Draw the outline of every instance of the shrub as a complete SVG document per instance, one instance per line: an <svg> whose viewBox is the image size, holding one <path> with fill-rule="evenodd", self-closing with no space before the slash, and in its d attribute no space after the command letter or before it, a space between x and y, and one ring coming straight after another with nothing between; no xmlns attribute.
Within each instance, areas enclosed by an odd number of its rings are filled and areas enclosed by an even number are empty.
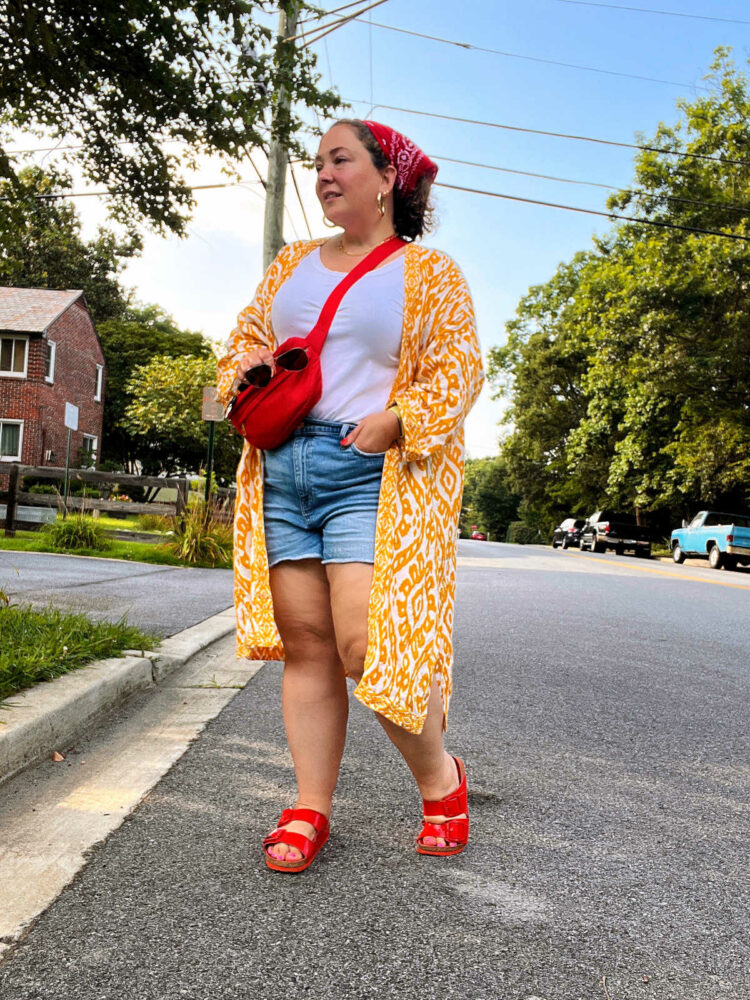
<svg viewBox="0 0 750 1000"><path fill-rule="evenodd" d="M174 537L164 548L185 562L192 564L202 564L212 566L230 561L232 554L232 529L217 519L214 507L199 501L191 505L184 514L169 518L170 528Z"/></svg>
<svg viewBox="0 0 750 1000"><path fill-rule="evenodd" d="M55 494L59 492L57 488L50 484L43 484L35 483L28 487L28 492L34 494Z"/></svg>
<svg viewBox="0 0 750 1000"><path fill-rule="evenodd" d="M111 543L104 533L104 529L90 518L82 514L77 514L55 522L45 527L44 532L49 537L54 548L63 551L72 551L86 549L107 549Z"/></svg>
<svg viewBox="0 0 750 1000"><path fill-rule="evenodd" d="M170 517L157 514L143 514L137 517L136 523L139 530L146 531L168 531L172 526L170 523Z"/></svg>
<svg viewBox="0 0 750 1000"><path fill-rule="evenodd" d="M544 541L540 531L537 527L533 527L521 521L515 521L510 523L507 531L506 542L520 544L532 544Z"/></svg>

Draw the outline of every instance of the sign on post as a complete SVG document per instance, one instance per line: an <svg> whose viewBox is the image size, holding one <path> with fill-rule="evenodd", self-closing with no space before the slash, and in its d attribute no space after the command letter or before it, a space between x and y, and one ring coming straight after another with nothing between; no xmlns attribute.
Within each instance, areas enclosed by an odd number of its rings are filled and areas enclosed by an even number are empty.
<svg viewBox="0 0 750 1000"><path fill-rule="evenodd" d="M65 402L65 409L64 426L71 431L76 431L78 427L79 408L73 404Z"/></svg>
<svg viewBox="0 0 750 1000"><path fill-rule="evenodd" d="M224 420L224 408L218 399L218 392L217 387L213 386L203 386L202 409L202 417L203 421L220 422Z"/></svg>
<svg viewBox="0 0 750 1000"><path fill-rule="evenodd" d="M215 424L224 420L224 409L218 399L218 391L216 386L204 386L203 390L202 403L202 420L209 422L209 428L206 469L205 504L209 503L213 467L215 432Z"/></svg>

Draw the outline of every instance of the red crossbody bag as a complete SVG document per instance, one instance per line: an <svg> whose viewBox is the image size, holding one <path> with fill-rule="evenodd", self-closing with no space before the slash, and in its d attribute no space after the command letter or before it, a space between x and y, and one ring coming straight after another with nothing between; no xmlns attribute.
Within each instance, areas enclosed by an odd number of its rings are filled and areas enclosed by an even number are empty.
<svg viewBox="0 0 750 1000"><path fill-rule="evenodd" d="M355 282L406 243L395 236L374 249L344 277L331 293L322 308L315 326L307 337L290 337L274 351L277 372L270 378L270 366L257 366L268 370L263 384L250 385L241 389L227 412L227 417L238 432L256 447L264 450L276 448L286 441L320 399L322 394L322 382L320 355L334 317L344 295Z"/></svg>

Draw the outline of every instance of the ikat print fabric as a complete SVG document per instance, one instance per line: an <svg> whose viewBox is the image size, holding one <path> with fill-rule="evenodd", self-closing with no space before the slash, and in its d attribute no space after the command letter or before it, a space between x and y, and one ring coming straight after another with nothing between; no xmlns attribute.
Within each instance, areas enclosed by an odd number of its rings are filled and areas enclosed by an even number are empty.
<svg viewBox="0 0 750 1000"><path fill-rule="evenodd" d="M456 577L456 543L463 485L464 448L463 423L480 392L484 376L472 300L465 278L451 258L439 251L409 243L404 258L405 293L402 344L399 366L388 404L399 403L405 434L386 454L378 511L374 573L368 615L368 645L364 674L354 693L361 702L411 732L419 733L424 725L433 678L437 675L447 715L452 689L452 634ZM246 442L239 466L235 522L234 590L237 619L237 656L262 660L284 660L284 651L274 620L263 524L263 454ZM321 239L284 246L264 277L251 304L241 312L218 367L219 398L229 403L237 356L261 346L277 347L270 319L274 294L304 256L321 245Z"/></svg>

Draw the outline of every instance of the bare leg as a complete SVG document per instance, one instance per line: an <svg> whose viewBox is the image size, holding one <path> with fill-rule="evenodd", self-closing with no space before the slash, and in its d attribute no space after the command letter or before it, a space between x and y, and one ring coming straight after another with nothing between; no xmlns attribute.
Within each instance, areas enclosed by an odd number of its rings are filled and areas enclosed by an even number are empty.
<svg viewBox="0 0 750 1000"><path fill-rule="evenodd" d="M432 801L442 799L458 788L459 780L454 760L443 748L443 705L438 683L434 681L431 692L428 714L421 735L411 734L376 712L378 720L405 760L417 783L423 799ZM332 614L338 648L348 676L357 680L361 678L367 646L367 615L373 568L371 564L348 563L326 565L330 587ZM425 843L446 846L443 839L425 838ZM443 816L429 816L429 821L436 823L444 822L448 818Z"/></svg>
<svg viewBox="0 0 750 1000"><path fill-rule="evenodd" d="M335 642L327 578L319 560L284 561L271 569L270 576L275 618L285 647L286 658L282 683L282 706L289 747L293 759L298 788L297 807L305 807L329 815L344 747L348 712L348 695L344 673ZM300 851L281 842L269 848L269 853L278 860L292 862L301 858ZM287 828L314 839L315 832L310 824L294 821Z"/></svg>

